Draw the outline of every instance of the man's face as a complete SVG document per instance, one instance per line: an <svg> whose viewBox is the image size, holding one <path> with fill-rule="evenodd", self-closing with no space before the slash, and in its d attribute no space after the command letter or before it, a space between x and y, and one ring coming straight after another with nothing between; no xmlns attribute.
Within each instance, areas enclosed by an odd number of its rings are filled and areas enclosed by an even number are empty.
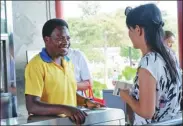
<svg viewBox="0 0 183 126"><path fill-rule="evenodd" d="M167 46L171 48L173 44L175 41L175 37L173 36L170 37L165 40L165 41L167 45Z"/></svg>
<svg viewBox="0 0 183 126"><path fill-rule="evenodd" d="M68 28L64 26L65 27L59 27L61 26L57 27L53 30L53 31L50 37L47 38L49 39L45 41L46 45L46 48L50 48L48 49L53 52L50 52L56 56L64 56L68 54L68 50L70 45L70 37L69 33Z"/></svg>

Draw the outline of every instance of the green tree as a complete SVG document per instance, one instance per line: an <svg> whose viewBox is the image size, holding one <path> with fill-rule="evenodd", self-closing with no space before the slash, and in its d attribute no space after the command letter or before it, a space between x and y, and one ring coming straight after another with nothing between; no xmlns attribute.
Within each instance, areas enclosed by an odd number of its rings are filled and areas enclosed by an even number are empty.
<svg viewBox="0 0 183 126"><path fill-rule="evenodd" d="M107 33L107 46L110 47L120 46L121 45L127 43L129 44L127 28L122 25L125 23L125 19L123 15L122 17L119 12L121 11L124 12L121 10L119 11L107 14L104 13L95 15L94 15L85 19L77 18L72 18L68 19L68 20L72 34L71 32L72 39L73 37L75 42L76 41L77 41L79 45L90 45L90 47L104 47L104 33L108 32Z"/></svg>
<svg viewBox="0 0 183 126"><path fill-rule="evenodd" d="M104 89L108 88L107 87L106 84L103 84L97 81L94 81L93 84L92 91L93 89L94 96L98 98L102 98L102 96L100 92Z"/></svg>
<svg viewBox="0 0 183 126"><path fill-rule="evenodd" d="M109 13L97 13L100 8L101 7L94 2L92 4L91 1L84 1L80 6L83 12L83 16L81 16L86 18L77 17L79 18L73 18L65 19L68 21L70 29L71 37L72 37L71 46L74 48L79 48L85 52L87 57L89 58L89 61L95 61L99 62L104 60L102 51L96 51L96 54L92 48L117 47L120 47L131 46L132 44L129 38L128 33L128 29L125 22L126 18L124 14L124 9L117 9L116 11ZM175 33L177 39L177 27L177 19L175 18L170 17L168 13L164 11L162 13L165 23L164 30L170 30L174 33ZM137 52L139 52L139 50L132 49L132 59L137 60L141 54ZM128 52L126 48L120 48L124 51L121 51L121 56L125 56L126 58L128 55L127 51ZM106 35L107 40L105 40L105 38L104 33L108 33ZM90 54L91 51L94 54ZM94 57L92 58L89 57Z"/></svg>
<svg viewBox="0 0 183 126"><path fill-rule="evenodd" d="M128 81L133 80L136 74L137 69L135 68L129 67L131 66L126 66L122 72L121 74L121 78L122 77L126 78L124 79Z"/></svg>
<svg viewBox="0 0 183 126"><path fill-rule="evenodd" d="M70 18L66 20L69 22L70 31L72 39L71 42L71 47L74 48L79 48L86 53L86 55L89 59L89 61L93 61L102 62L104 61L104 56L102 51L92 50L92 48L104 48L109 47L120 46L126 42L125 37L126 32L127 28L122 26L122 22L123 24L125 22L124 17L120 12L122 10L117 10L119 11L108 14L95 14L91 16L86 16L88 17L83 19L81 18ZM89 12L82 12L86 14L83 15L88 15ZM81 6L86 8L88 6ZM89 10L92 11L91 7ZM104 38L106 37L107 39Z"/></svg>
<svg viewBox="0 0 183 126"><path fill-rule="evenodd" d="M104 62L104 53L99 50L91 48L92 49L82 48L84 49L80 49L87 55L89 61L96 62Z"/></svg>
<svg viewBox="0 0 183 126"><path fill-rule="evenodd" d="M131 59L132 59L137 61L141 56L141 54L139 50L132 48L131 49ZM123 57L129 57L129 46L121 46L120 49L120 55Z"/></svg>
<svg viewBox="0 0 183 126"><path fill-rule="evenodd" d="M98 2L92 1L83 1L80 5L79 3L79 8L81 8L83 13L83 18L88 18L90 16L96 15L97 13L100 9L100 4Z"/></svg>

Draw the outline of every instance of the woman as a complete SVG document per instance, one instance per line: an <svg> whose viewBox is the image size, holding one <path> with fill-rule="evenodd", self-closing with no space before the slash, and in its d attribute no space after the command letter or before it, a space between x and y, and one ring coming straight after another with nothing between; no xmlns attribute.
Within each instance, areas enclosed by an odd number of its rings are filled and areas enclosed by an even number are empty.
<svg viewBox="0 0 183 126"><path fill-rule="evenodd" d="M121 98L130 106L135 113L134 125L146 124L156 122L172 119L177 114L180 109L182 82L180 69L175 57L173 57L168 48L163 44L164 38L163 40L164 33L162 28L164 24L162 20L161 13L157 6L153 4L146 4L137 7L133 9L127 9L126 12L128 12L126 20L126 24L129 30L129 36L133 44L134 48L140 49L143 55L139 64L137 74L134 81L134 86L129 95L129 92L121 89L120 94Z"/></svg>
<svg viewBox="0 0 183 126"><path fill-rule="evenodd" d="M166 32L165 30L165 34L164 39L165 43L168 47L172 48L173 44L174 42L175 44L174 40L175 42L175 36L172 32L167 30Z"/></svg>

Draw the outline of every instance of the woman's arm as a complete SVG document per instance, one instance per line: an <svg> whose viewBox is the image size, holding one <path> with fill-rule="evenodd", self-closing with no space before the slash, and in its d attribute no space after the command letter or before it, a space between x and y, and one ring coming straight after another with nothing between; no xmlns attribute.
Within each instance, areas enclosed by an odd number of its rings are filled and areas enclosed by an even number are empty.
<svg viewBox="0 0 183 126"><path fill-rule="evenodd" d="M151 119L153 116L155 112L155 108L156 94L156 81L154 77L153 77L149 71L143 68L140 68L138 73L139 83L139 99L138 101L131 96L130 97L129 93L123 90L120 91L120 95L123 100L132 108L132 110L140 116L147 119Z"/></svg>

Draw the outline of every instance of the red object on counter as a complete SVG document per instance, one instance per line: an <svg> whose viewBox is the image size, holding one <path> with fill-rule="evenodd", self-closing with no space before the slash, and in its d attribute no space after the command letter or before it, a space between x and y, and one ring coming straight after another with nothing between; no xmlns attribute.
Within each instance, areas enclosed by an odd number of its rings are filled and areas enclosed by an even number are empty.
<svg viewBox="0 0 183 126"><path fill-rule="evenodd" d="M90 86L88 90L89 92L87 97L87 94L85 90L84 93L87 98L93 99L92 100L94 101L102 104L105 105L105 100L103 99L98 98L94 97L92 87Z"/></svg>

